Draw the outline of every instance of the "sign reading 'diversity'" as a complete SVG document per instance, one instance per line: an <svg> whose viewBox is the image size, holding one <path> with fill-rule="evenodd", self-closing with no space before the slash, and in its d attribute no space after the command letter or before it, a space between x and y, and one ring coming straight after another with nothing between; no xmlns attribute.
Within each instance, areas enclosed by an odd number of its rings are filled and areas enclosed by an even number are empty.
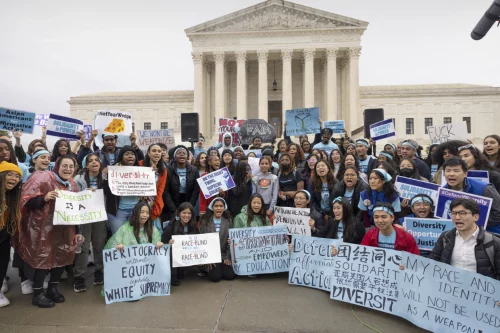
<svg viewBox="0 0 500 333"><path fill-rule="evenodd" d="M20 131L31 134L33 133L36 115L35 113L4 108L0 107L0 130L5 130L14 131L12 130Z"/></svg>
<svg viewBox="0 0 500 333"><path fill-rule="evenodd" d="M432 126L428 126L427 129L429 137L430 137L431 143L435 144L439 144L445 142L453 140L457 140L466 141L467 139L467 125L465 121L457 123Z"/></svg>
<svg viewBox="0 0 500 333"><path fill-rule="evenodd" d="M94 191L88 190L77 192L57 190L59 196L56 198L53 222L54 225L78 225L103 221L107 220L104 197L102 188Z"/></svg>
<svg viewBox="0 0 500 333"><path fill-rule="evenodd" d="M240 144L251 144L254 137L258 136L262 138L262 143L273 143L276 139L276 129L270 124L266 121L261 119L249 119L244 122L240 129Z"/></svg>
<svg viewBox="0 0 500 333"><path fill-rule="evenodd" d="M314 134L320 132L319 115L319 110L318 106L313 108L304 108L298 109L286 110L286 134L289 136L293 136L307 134Z"/></svg>
<svg viewBox="0 0 500 333"><path fill-rule="evenodd" d="M293 248L291 254L288 280L289 284L304 286L323 290L330 291L332 286L333 276L333 270L335 258L332 254L332 246L338 248L341 241L337 239L329 239L294 235L292 240Z"/></svg>
<svg viewBox="0 0 500 333"><path fill-rule="evenodd" d="M388 119L381 121L374 124L370 125L370 134L371 138L375 141L383 139L390 137L395 136L395 129L393 119Z"/></svg>
<svg viewBox="0 0 500 333"><path fill-rule="evenodd" d="M334 120L332 121L324 121L323 123L323 127L332 129L334 135L335 134L344 134L345 125L345 121L343 120Z"/></svg>
<svg viewBox="0 0 500 333"><path fill-rule="evenodd" d="M422 218L404 217L404 225L407 231L414 237L419 249L424 250L431 251L434 247L438 239L442 232L450 230L454 228L454 224L451 220L431 219Z"/></svg>
<svg viewBox="0 0 500 333"><path fill-rule="evenodd" d="M209 234L185 235L175 235L171 238L175 241L172 245L172 253L173 267L183 267L197 265L216 263L221 263L221 253L219 233L207 233Z"/></svg>
<svg viewBox="0 0 500 333"><path fill-rule="evenodd" d="M106 304L110 304L116 302L131 301L141 299L148 296L165 296L170 295L170 282L171 278L170 263L170 245L165 245L159 248L152 244L143 244L139 245L126 246L121 253L118 249L109 249L103 251L104 270L104 295Z"/></svg>
<svg viewBox="0 0 500 333"><path fill-rule="evenodd" d="M123 196L156 196L156 184L155 173L151 167L123 166L108 166L108 178L110 190L114 195Z"/></svg>
<svg viewBox="0 0 500 333"><path fill-rule="evenodd" d="M78 139L79 137L77 133L84 130L83 122L80 120L53 114L50 114L46 124L47 130L47 135L65 138L70 139Z"/></svg>
<svg viewBox="0 0 500 333"><path fill-rule="evenodd" d="M207 199L219 193L219 189L226 191L236 186L226 166L224 168L217 170L206 175L198 178L197 181L204 196L206 200Z"/></svg>
<svg viewBox="0 0 500 333"><path fill-rule="evenodd" d="M95 139L95 142L98 147L104 146L102 135L105 134L113 135L117 137L117 141L116 146L121 147L131 144L130 140L130 136L133 131L132 126L132 118L131 114L126 112L113 110L101 110L96 113L94 120L94 129L96 129L98 133Z"/></svg>
<svg viewBox="0 0 500 333"><path fill-rule="evenodd" d="M397 176L395 184L396 190L398 191L400 198L409 200L413 198L416 194L426 194L431 197L435 204L437 203L438 195L439 185L410 178L399 176Z"/></svg>
<svg viewBox="0 0 500 333"><path fill-rule="evenodd" d="M248 275L265 274L281 272L288 272L289 268L289 249L288 251L287 228L283 225L278 226L261 227L247 228L237 228L229 229L229 237L231 241L230 247L233 271L238 275Z"/></svg>
<svg viewBox="0 0 500 333"><path fill-rule="evenodd" d="M167 151L175 146L175 141L174 134L172 129L162 129L158 130L137 130L137 144L140 149L146 152L151 144L157 144L162 143L167 146Z"/></svg>
<svg viewBox="0 0 500 333"><path fill-rule="evenodd" d="M288 231L288 235L296 235L311 236L311 227L309 226L310 214L310 208L297 208L281 207L275 206L275 218L274 225L278 225L282 224L286 226Z"/></svg>

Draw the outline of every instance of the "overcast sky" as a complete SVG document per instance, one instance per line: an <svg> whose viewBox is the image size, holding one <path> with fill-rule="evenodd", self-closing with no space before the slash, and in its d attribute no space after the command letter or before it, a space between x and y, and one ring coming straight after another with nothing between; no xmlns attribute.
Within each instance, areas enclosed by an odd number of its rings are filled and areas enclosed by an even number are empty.
<svg viewBox="0 0 500 333"><path fill-rule="evenodd" d="M170 90L193 89L193 67L190 53L191 44L183 31L187 28L258 3L254 0L187 0L183 1L161 0L82 0L78 1L58 0L28 0L16 1L0 0L0 106L41 113L69 114L69 106L66 102L70 96L106 91ZM427 83L470 83L500 86L500 29L493 28L481 42L470 39L470 32L493 0L297 0L296 3L370 22L362 40L363 51L360 60L360 85L422 84Z"/></svg>

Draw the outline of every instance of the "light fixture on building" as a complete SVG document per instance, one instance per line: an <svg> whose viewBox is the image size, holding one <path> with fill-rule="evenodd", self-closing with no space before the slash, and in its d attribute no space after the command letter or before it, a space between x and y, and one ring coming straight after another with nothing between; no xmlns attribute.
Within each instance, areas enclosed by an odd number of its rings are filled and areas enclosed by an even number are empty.
<svg viewBox="0 0 500 333"><path fill-rule="evenodd" d="M273 60L273 64L274 70L273 68L274 74L273 89L273 91L277 91L278 90L277 85L277 83L275 75L275 60Z"/></svg>

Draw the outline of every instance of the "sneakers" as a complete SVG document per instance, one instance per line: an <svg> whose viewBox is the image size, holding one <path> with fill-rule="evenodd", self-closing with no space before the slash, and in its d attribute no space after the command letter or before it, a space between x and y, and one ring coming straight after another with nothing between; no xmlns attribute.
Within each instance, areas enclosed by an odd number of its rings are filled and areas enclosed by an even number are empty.
<svg viewBox="0 0 500 333"><path fill-rule="evenodd" d="M51 308L55 306L55 304L51 299L46 296L45 295L42 290L40 290L33 296L32 300L32 304L39 307L40 308Z"/></svg>
<svg viewBox="0 0 500 333"><path fill-rule="evenodd" d="M28 295L33 293L33 283L29 280L25 280L25 281L21 283L21 288L23 296L24 295Z"/></svg>
<svg viewBox="0 0 500 333"><path fill-rule="evenodd" d="M9 305L10 303L10 301L4 296L3 292L0 292L0 307L4 307Z"/></svg>
<svg viewBox="0 0 500 333"><path fill-rule="evenodd" d="M1 293L5 293L9 291L8 283L6 278L4 278L3 281L3 283L0 291Z"/></svg>
<svg viewBox="0 0 500 333"><path fill-rule="evenodd" d="M94 272L94 285L100 285L104 284L104 276L102 270L99 270Z"/></svg>
<svg viewBox="0 0 500 333"><path fill-rule="evenodd" d="M85 282L83 278L81 278L75 277L74 280L73 288L75 293L85 292L86 290Z"/></svg>

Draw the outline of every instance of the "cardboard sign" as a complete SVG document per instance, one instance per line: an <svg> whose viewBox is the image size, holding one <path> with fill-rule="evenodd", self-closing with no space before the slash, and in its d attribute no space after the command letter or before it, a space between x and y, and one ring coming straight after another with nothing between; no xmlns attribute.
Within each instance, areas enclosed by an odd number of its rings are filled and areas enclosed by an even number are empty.
<svg viewBox="0 0 500 333"><path fill-rule="evenodd" d="M254 137L258 136L262 138L262 143L273 143L276 139L276 131L274 127L264 120L260 119L249 119L244 122L240 129L240 144L251 144Z"/></svg>
<svg viewBox="0 0 500 333"><path fill-rule="evenodd" d="M411 200L415 195L420 194L426 194L431 197L435 204L437 203L438 195L439 185L427 182L400 176L396 177L395 187L401 199L406 199Z"/></svg>
<svg viewBox="0 0 500 333"><path fill-rule="evenodd" d="M479 215L479 219L477 222L477 226L482 226L486 229L492 203L493 199L458 191L456 191L444 188L439 188L438 195L438 200L436 206L435 212L435 216L444 219L451 219L450 212L450 205L453 200L457 198L464 198L473 200L477 202L479 206L480 211Z"/></svg>
<svg viewBox="0 0 500 333"><path fill-rule="evenodd" d="M94 191L88 190L77 192L57 190L58 194L55 203L53 222L54 225L78 225L103 221L107 220L107 215L105 207L104 195L102 189L98 189Z"/></svg>
<svg viewBox="0 0 500 333"><path fill-rule="evenodd" d="M171 238L175 241L172 245L172 253L173 267L182 267L215 263L221 263L221 251L219 233L214 233L193 235L175 235Z"/></svg>
<svg viewBox="0 0 500 333"><path fill-rule="evenodd" d="M161 143L166 145L168 149L167 151L174 147L175 147L175 140L174 133L172 129L162 129L160 130L137 130L137 144L142 151L147 152L149 146L153 144L157 144Z"/></svg>
<svg viewBox="0 0 500 333"><path fill-rule="evenodd" d="M35 121L34 125L37 126L46 126L47 121L49 118L49 114L36 114Z"/></svg>
<svg viewBox="0 0 500 333"><path fill-rule="evenodd" d="M77 133L84 130L83 124L80 120L53 114L50 114L46 124L47 128L47 135L71 139L78 139L79 137Z"/></svg>
<svg viewBox="0 0 500 333"><path fill-rule="evenodd" d="M344 134L345 125L345 121L343 120L335 120L331 121L327 121L323 122L323 127L326 128L330 128L333 132L333 134Z"/></svg>
<svg viewBox="0 0 500 333"><path fill-rule="evenodd" d="M467 178L470 179L474 179L485 183L490 184L489 176L489 172L488 171L476 170L470 170L468 171L467 172Z"/></svg>
<svg viewBox="0 0 500 333"><path fill-rule="evenodd" d="M311 227L309 226L310 214L310 208L298 208L280 207L276 206L274 211L275 215L274 225L278 225L282 224L286 226L288 231L287 231L289 235L294 235L311 236Z"/></svg>
<svg viewBox="0 0 500 333"><path fill-rule="evenodd" d="M452 230L454 226L453 222L450 220L432 219L409 217L405 217L403 226L405 227L406 231L410 233L414 237L419 249L422 250L431 251L434 247L438 239L442 232Z"/></svg>
<svg viewBox="0 0 500 333"><path fill-rule="evenodd" d="M449 141L453 140L457 140L466 141L467 139L467 125L465 121L461 122L434 126L428 126L427 130L432 144L438 144Z"/></svg>
<svg viewBox="0 0 500 333"><path fill-rule="evenodd" d="M395 129L392 117L391 119L387 119L370 125L370 134L371 138L375 141L384 139L390 137L395 136Z"/></svg>
<svg viewBox="0 0 500 333"><path fill-rule="evenodd" d="M197 181L204 196L206 200L207 199L216 195L219 193L219 189L226 191L236 186L229 171L226 167L218 170L210 173L204 176L198 178Z"/></svg>
<svg viewBox="0 0 500 333"><path fill-rule="evenodd" d="M125 246L123 253L116 249L108 249L103 251L104 275L104 296L106 304L118 302L138 300L148 296L166 296L170 295L171 270L170 269L170 245L165 245L159 248L152 244L143 244L137 245Z"/></svg>
<svg viewBox="0 0 500 333"><path fill-rule="evenodd" d="M225 118L219 118L219 137L218 142L223 143L223 135L226 133L231 133L233 146L236 146L240 144L240 130L242 126L246 120Z"/></svg>
<svg viewBox="0 0 500 333"><path fill-rule="evenodd" d="M94 127L98 133L95 139L95 142L98 147L104 146L102 135L105 134L113 135L117 136L117 146L121 147L125 145L130 145L130 134L133 132L132 127L132 117L130 113L119 111L115 111L101 110L96 113L94 120Z"/></svg>
<svg viewBox="0 0 500 333"><path fill-rule="evenodd" d="M320 132L319 115L319 110L318 106L313 108L304 108L298 109L286 110L286 134L289 136L293 136L307 134L315 134Z"/></svg>
<svg viewBox="0 0 500 333"><path fill-rule="evenodd" d="M31 134L33 133L36 114L31 112L22 111L4 108L0 107L0 130L16 131L20 131Z"/></svg>
<svg viewBox="0 0 500 333"><path fill-rule="evenodd" d="M265 274L289 271L289 249L288 251L287 229L285 225L276 226L245 228L235 228L229 229L229 235L231 242L230 246L232 265L234 273L238 275L248 275Z"/></svg>
<svg viewBox="0 0 500 333"><path fill-rule="evenodd" d="M108 179L111 192L115 195L120 196L156 196L156 184L155 173L151 167L125 166L108 166Z"/></svg>

